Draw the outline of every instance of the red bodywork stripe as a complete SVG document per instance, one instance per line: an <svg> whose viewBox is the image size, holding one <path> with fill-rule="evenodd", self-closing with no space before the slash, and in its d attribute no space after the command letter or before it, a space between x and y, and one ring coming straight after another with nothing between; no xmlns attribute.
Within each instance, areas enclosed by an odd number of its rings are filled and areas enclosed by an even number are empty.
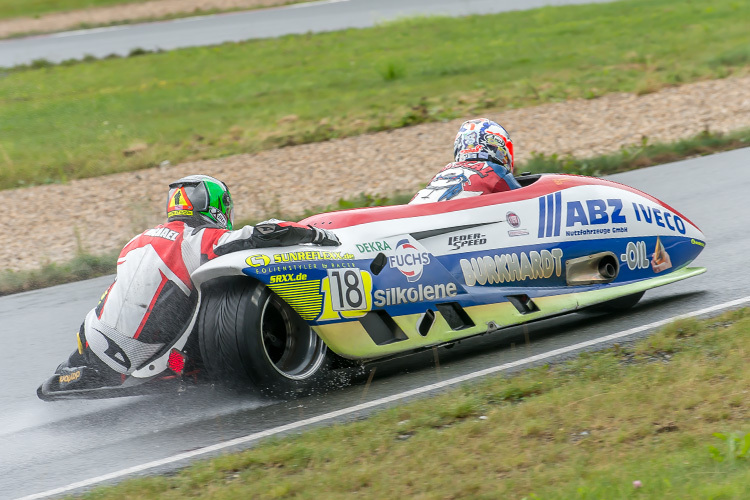
<svg viewBox="0 0 750 500"><path fill-rule="evenodd" d="M352 209L315 215L302 220L299 224L307 224L328 229L342 228L367 223L448 213L498 204L538 198L551 193L578 186L597 185L614 187L640 195L666 208L680 217L685 221L696 227L691 221L668 205L650 195L629 186L612 181L592 177L561 174L549 174L543 176L531 185L520 189L455 200L421 204Z"/></svg>

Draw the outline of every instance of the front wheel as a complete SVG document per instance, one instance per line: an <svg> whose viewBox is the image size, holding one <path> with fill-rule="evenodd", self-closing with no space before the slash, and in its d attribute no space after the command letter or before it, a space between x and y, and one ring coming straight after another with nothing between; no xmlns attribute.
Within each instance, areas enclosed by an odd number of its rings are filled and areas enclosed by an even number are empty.
<svg viewBox="0 0 750 500"><path fill-rule="evenodd" d="M200 346L203 362L210 378L226 383L235 388L258 391L266 395L283 396L294 396L309 392L327 379L332 358L325 344L306 322L287 304L263 284L247 279L238 279L219 283L208 289L204 295L198 321Z"/></svg>

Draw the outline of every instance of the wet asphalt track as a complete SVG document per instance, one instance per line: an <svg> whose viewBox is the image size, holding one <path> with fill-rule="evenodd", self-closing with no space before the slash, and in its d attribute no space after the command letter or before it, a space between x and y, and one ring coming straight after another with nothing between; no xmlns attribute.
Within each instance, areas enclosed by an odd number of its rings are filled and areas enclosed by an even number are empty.
<svg viewBox="0 0 750 500"><path fill-rule="evenodd" d="M528 326L529 345L525 345L525 333L521 327L463 342L451 350L439 349L439 368L435 365L432 351L378 365L372 384L365 390L364 377L350 387L334 389L326 395L289 402L260 401L199 387L179 395L143 396L106 400L45 403L36 398L36 387L74 347L74 333L86 311L93 305L112 278L98 279L0 298L0 364L3 368L0 395L0 498L14 498L45 491L147 462L213 444L457 376L750 295L746 257L750 242L746 193L750 180L750 148L617 175L610 178L650 192L683 213L704 231L710 244L694 264L709 268L704 275L647 292L643 300L629 313L617 316L574 314ZM185 461L148 471L152 474L184 465Z"/></svg>
<svg viewBox="0 0 750 500"><path fill-rule="evenodd" d="M200 46L285 35L370 27L382 22L410 16L440 15L459 16L529 9L544 6L603 2L612 0L329 0L279 8L179 19L165 22L124 25L0 41L0 67L9 67L41 59L58 62L68 59L80 59L89 54L99 58L111 54L126 55L136 48L151 50L169 50L192 46Z"/></svg>

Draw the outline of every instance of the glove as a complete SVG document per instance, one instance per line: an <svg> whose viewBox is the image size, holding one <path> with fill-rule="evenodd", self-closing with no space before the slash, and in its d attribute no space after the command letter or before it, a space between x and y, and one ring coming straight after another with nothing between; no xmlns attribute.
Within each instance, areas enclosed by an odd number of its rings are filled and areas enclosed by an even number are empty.
<svg viewBox="0 0 750 500"><path fill-rule="evenodd" d="M326 246L336 246L340 245L340 241L337 236L333 233L327 230L308 225L308 226L314 233L310 242L317 245Z"/></svg>
<svg viewBox="0 0 750 500"><path fill-rule="evenodd" d="M256 225L252 235L254 247L258 248L294 245L302 243L311 243L324 246L338 246L340 243L336 235L326 230L310 226L306 226L293 222L288 222L275 219L271 219Z"/></svg>

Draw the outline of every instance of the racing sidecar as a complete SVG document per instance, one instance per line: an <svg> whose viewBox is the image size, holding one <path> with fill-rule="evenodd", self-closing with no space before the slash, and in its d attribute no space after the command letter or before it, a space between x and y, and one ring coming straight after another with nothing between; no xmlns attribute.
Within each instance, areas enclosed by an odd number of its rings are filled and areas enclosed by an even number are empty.
<svg viewBox="0 0 750 500"><path fill-rule="evenodd" d="M593 306L620 310L635 305L646 290L701 274L706 269L687 267L705 247L705 236L688 218L654 197L624 185L592 177L555 174L518 176L522 188L513 191L437 203L345 210L312 216L300 222L334 231L343 243L338 247L300 246L243 251L222 256L201 266L191 277L200 293L195 313L184 334L142 366L134 367L123 382L123 389L182 372L186 358L210 378L269 394L301 393L328 379L332 363L345 359L355 363L406 353ZM40 398L55 399L57 394L40 390Z"/></svg>

